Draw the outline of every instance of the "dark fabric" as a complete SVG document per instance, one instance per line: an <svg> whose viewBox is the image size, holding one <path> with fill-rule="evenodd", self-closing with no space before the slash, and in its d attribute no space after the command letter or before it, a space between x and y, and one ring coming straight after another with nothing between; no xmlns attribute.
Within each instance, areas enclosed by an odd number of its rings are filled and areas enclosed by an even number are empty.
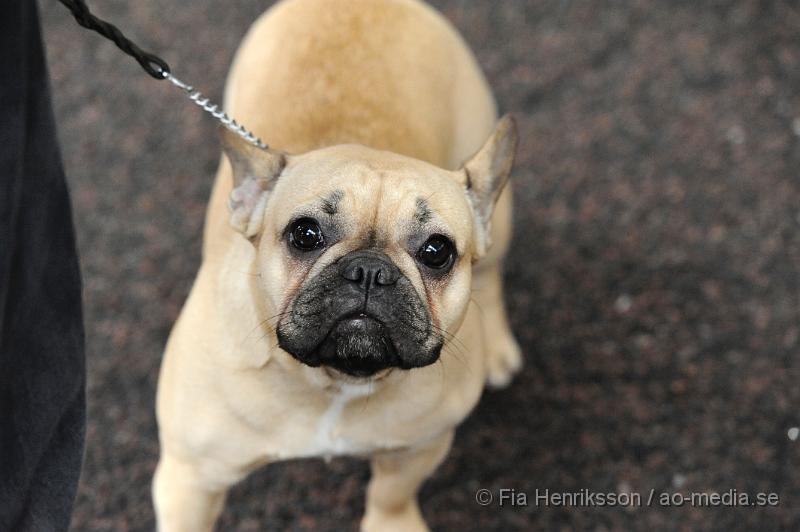
<svg viewBox="0 0 800 532"><path fill-rule="evenodd" d="M36 4L33 0L5 1L0 19L0 532L67 530L82 461L85 420L85 378L80 278L69 199L57 144Z"/></svg>

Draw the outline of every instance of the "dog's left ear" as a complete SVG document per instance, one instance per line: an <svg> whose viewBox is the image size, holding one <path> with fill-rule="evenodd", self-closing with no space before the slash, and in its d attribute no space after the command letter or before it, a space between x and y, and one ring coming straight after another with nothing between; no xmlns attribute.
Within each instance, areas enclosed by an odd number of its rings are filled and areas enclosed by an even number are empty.
<svg viewBox="0 0 800 532"><path fill-rule="evenodd" d="M269 149L262 149L249 143L233 132L221 125L220 136L224 152L231 163L234 183L232 192L229 198L230 222L232 226L253 242L262 228L263 218L268 196L286 164L286 154Z"/></svg>
<svg viewBox="0 0 800 532"><path fill-rule="evenodd" d="M490 223L495 204L507 182L511 171L518 142L518 135L515 120L511 115L505 115L498 122L493 133L478 152L464 164L461 170L467 195L473 209L475 221L475 254L478 259L485 255L490 245Z"/></svg>

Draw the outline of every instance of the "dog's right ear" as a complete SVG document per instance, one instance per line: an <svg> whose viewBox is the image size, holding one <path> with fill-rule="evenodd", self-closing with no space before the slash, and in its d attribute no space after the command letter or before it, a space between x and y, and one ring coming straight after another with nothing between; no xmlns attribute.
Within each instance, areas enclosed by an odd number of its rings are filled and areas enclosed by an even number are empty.
<svg viewBox="0 0 800 532"><path fill-rule="evenodd" d="M491 243L490 238L491 232L490 225L495 204L504 188L510 175L518 142L518 135L515 121L511 115L505 115L497 123L493 132L480 150L464 164L461 172L462 180L475 217L475 257L479 258L485 255Z"/></svg>
<svg viewBox="0 0 800 532"><path fill-rule="evenodd" d="M249 143L225 127L220 126L220 136L224 152L232 166L234 184L229 200L229 208L231 213L230 224L253 242L261 230L268 195L274 186L286 163L286 155L282 152L260 148Z"/></svg>

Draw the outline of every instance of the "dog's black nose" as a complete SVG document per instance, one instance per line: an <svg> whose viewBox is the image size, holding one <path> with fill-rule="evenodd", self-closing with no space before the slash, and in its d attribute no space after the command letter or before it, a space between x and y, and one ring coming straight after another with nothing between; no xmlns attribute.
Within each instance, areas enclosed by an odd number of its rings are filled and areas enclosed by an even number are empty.
<svg viewBox="0 0 800 532"><path fill-rule="evenodd" d="M382 253L373 251L355 251L346 255L339 260L339 271L342 277L357 284L361 289L366 291L373 286L387 286L395 284L400 276L400 271L388 256Z"/></svg>

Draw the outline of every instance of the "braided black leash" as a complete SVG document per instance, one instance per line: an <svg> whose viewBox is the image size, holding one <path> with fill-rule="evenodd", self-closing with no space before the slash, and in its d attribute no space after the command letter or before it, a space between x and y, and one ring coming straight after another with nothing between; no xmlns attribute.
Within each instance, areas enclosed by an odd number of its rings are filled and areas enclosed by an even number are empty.
<svg viewBox="0 0 800 532"><path fill-rule="evenodd" d="M167 79L176 86L185 91L190 99L221 122L225 126L239 135L249 142L265 150L268 146L221 110L218 105L213 104L198 91L191 86L181 81L172 75L169 65L162 59L154 54L145 51L123 35L117 27L93 15L90 11L84 0L58 0L69 9L77 22L81 26L94 31L112 41L124 52L135 59L149 75L157 79Z"/></svg>
<svg viewBox="0 0 800 532"><path fill-rule="evenodd" d="M113 42L124 52L137 60L144 70L153 77L157 79L164 79L170 71L169 65L162 59L151 53L144 51L124 36L118 28L111 24L98 18L92 14L83 0L58 0L70 10L78 24L88 29L95 31Z"/></svg>

